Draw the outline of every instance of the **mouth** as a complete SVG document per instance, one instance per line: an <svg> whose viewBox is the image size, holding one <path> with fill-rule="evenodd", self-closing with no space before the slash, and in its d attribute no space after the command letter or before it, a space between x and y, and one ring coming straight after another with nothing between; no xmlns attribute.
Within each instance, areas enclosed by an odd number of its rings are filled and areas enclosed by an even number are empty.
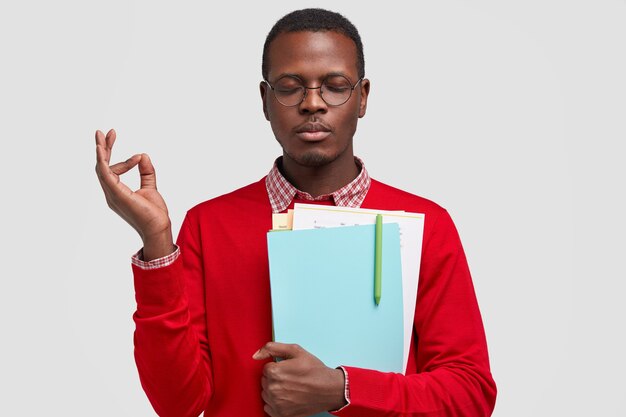
<svg viewBox="0 0 626 417"><path fill-rule="evenodd" d="M315 142L323 140L329 136L332 132L330 128L325 125L321 123L305 123L297 128L295 132L297 136L301 139L305 141L311 142Z"/></svg>

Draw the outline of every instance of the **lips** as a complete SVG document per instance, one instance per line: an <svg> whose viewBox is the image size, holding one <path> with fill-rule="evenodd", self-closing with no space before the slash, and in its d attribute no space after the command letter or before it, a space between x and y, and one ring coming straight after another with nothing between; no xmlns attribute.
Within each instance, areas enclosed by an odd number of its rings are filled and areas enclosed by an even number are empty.
<svg viewBox="0 0 626 417"><path fill-rule="evenodd" d="M323 140L331 134L331 129L324 124L319 122L315 123L310 122L302 125L296 128L296 135L303 140L312 142L319 141Z"/></svg>

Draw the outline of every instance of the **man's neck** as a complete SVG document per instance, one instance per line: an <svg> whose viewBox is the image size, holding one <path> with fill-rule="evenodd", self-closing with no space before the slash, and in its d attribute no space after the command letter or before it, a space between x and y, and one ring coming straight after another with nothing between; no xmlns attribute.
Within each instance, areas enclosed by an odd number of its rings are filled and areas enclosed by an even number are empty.
<svg viewBox="0 0 626 417"><path fill-rule="evenodd" d="M287 180L299 190L308 193L314 197L332 193L338 190L352 181L357 177L360 171L360 167L356 164L353 152L347 150L335 160L325 165L312 167L299 164L295 161L286 155L283 155L282 162L279 166L280 170Z"/></svg>

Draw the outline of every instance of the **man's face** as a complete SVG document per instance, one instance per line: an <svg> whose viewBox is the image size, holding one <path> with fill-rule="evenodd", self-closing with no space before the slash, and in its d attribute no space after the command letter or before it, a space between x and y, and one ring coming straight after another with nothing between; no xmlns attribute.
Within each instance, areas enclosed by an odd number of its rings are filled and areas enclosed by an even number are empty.
<svg viewBox="0 0 626 417"><path fill-rule="evenodd" d="M260 86L265 116L270 121L275 137L282 147L285 158L289 158L298 164L313 167L322 166L332 162L347 152L352 153L352 139L356 129L358 118L365 116L369 84L367 79L357 85L348 101L340 106L330 106L321 99L320 90L307 90L306 99L296 106L287 107L278 102L274 94L266 83L262 82ZM268 50L269 64L268 80L272 85L284 75L294 75L301 79L305 87L319 87L328 74L343 74L353 86L358 80L356 46L351 39L342 34L333 31L281 33L272 42Z"/></svg>

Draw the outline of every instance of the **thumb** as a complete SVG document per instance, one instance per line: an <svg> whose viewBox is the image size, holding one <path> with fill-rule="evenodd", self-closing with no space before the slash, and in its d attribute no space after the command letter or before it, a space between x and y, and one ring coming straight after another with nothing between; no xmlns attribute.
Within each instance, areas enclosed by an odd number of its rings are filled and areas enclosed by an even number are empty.
<svg viewBox="0 0 626 417"><path fill-rule="evenodd" d="M140 183L142 189L147 188L151 188L156 189L156 175L154 166L153 166L149 156L147 154L143 153L138 163L138 166L141 179Z"/></svg>
<svg viewBox="0 0 626 417"><path fill-rule="evenodd" d="M253 359L258 360L262 360L267 359L271 357L285 359L292 359L299 355L303 350L299 345L295 344L288 344L276 342L268 342L262 347L253 355Z"/></svg>

